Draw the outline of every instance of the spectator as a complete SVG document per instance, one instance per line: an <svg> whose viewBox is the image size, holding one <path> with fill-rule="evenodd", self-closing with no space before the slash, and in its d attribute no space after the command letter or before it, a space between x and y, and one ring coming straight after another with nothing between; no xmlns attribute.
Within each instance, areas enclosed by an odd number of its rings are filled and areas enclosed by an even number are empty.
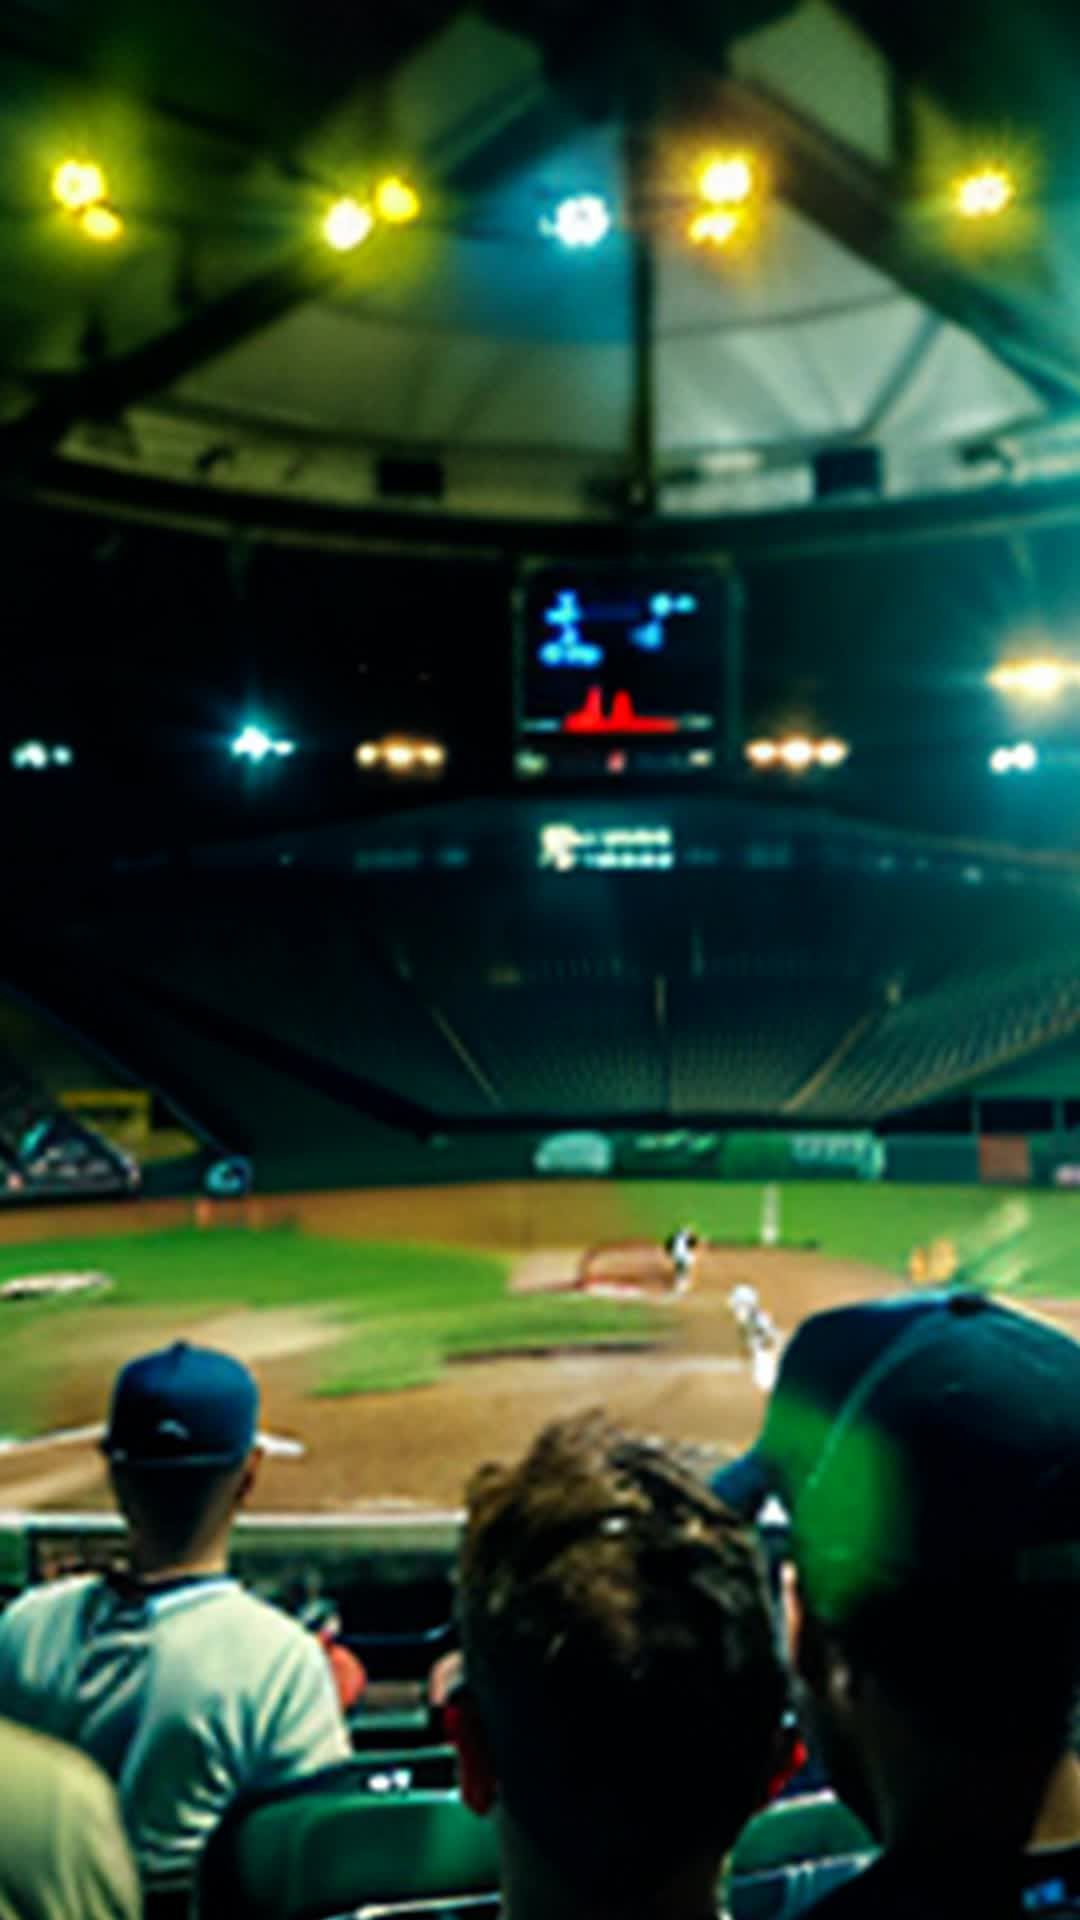
<svg viewBox="0 0 1080 1920"><path fill-rule="evenodd" d="M485 1467L471 1484L460 1568L460 1608L466 1685L448 1710L467 1805L498 1818L504 1909L510 1920L645 1914L691 1920L713 1912L721 1863L748 1816L763 1803L784 1756L787 1679L776 1643L763 1568L753 1539L676 1459L654 1444L625 1437L595 1413L547 1428L516 1468Z"/></svg>
<svg viewBox="0 0 1080 1920"><path fill-rule="evenodd" d="M66 1747L6 1722L0 1722L0 1770L3 1780L3 1826L0 1847L0 1920L138 1920L140 1905L137 1876L120 1821L115 1795L104 1776L87 1759Z"/></svg>
<svg viewBox="0 0 1080 1920"><path fill-rule="evenodd" d="M1080 1684L1080 1346L1041 1322L1009 1312L980 1295L953 1292L852 1307L809 1319L789 1347L756 1453L713 1483L723 1495L754 1505L767 1485L779 1491L792 1512L797 1579L789 1607L799 1667L835 1787L878 1836L884 1851L875 1866L821 1903L822 1920L915 1916L1080 1911L1080 1764L1072 1752L1071 1727Z"/></svg>
<svg viewBox="0 0 1080 1920"><path fill-rule="evenodd" d="M225 1571L232 1522L254 1485L258 1466L256 1385L247 1370L227 1356L181 1344L133 1362L117 1378L104 1446L115 1496L129 1526L132 1573L66 1580L27 1592L0 1619L0 1713L84 1748L114 1780L144 1880L149 1885L191 1876L204 1842L239 1789L275 1784L349 1756L348 1739L324 1656L300 1625L247 1593Z"/></svg>
<svg viewBox="0 0 1080 1920"><path fill-rule="evenodd" d="M332 1599L321 1597L305 1602L298 1615L301 1623L313 1636L322 1649L329 1666L341 1708L347 1714L359 1705L367 1685L367 1674L364 1665L342 1640L342 1619L337 1606Z"/></svg>

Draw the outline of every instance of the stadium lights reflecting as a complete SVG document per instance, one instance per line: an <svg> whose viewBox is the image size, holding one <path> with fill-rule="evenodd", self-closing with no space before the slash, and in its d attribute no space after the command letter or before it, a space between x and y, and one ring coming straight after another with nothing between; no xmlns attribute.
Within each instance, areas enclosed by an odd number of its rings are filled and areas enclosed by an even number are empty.
<svg viewBox="0 0 1080 1920"><path fill-rule="evenodd" d="M108 200L108 183L103 169L94 161L68 158L54 169L51 180L52 197L58 206L72 217L75 224L84 237L96 243L111 243L119 239L124 231L124 221Z"/></svg>
<svg viewBox="0 0 1080 1920"><path fill-rule="evenodd" d="M382 739L363 742L356 748L355 762L363 771L383 771L394 777L431 778L438 776L445 768L448 756L445 746L439 741L425 737L406 735L386 735Z"/></svg>
<svg viewBox="0 0 1080 1920"><path fill-rule="evenodd" d="M233 757L247 760L256 766L273 757L282 758L292 757L296 750L295 742L281 738L275 738L258 726L248 724L232 742L231 751Z"/></svg>
<svg viewBox="0 0 1080 1920"><path fill-rule="evenodd" d="M851 750L849 743L833 737L816 741L800 734L777 739L761 739L750 742L745 749L745 757L752 767L760 771L780 771L801 774L817 768L833 771L847 763Z"/></svg>
<svg viewBox="0 0 1080 1920"><path fill-rule="evenodd" d="M69 769L74 763L74 753L72 748L65 744L49 744L39 740L28 740L18 744L12 749L10 757L12 768L17 771L47 771L53 768Z"/></svg>
<svg viewBox="0 0 1080 1920"><path fill-rule="evenodd" d="M398 176L392 176L380 182L375 190L374 205L378 218L391 225L408 225L419 218L422 208L420 196L410 183Z"/></svg>
<svg viewBox="0 0 1080 1920"><path fill-rule="evenodd" d="M1040 762L1039 751L1032 742L1022 742L1012 747L1001 747L995 750L990 759L990 769L996 775L1008 775L1013 773L1028 774L1034 773L1038 769Z"/></svg>
<svg viewBox="0 0 1080 1920"><path fill-rule="evenodd" d="M559 202L552 213L543 217L540 223L540 230L545 236L553 239L569 250L588 250L598 246L609 236L613 224L611 211L607 202L599 195L587 193L568 197Z"/></svg>
<svg viewBox="0 0 1080 1920"><path fill-rule="evenodd" d="M67 159L54 169L51 185L53 199L67 212L78 213L106 200L108 191L105 173L95 162Z"/></svg>
<svg viewBox="0 0 1080 1920"><path fill-rule="evenodd" d="M346 253L361 245L371 235L375 222L371 210L353 198L346 196L335 201L325 214L322 226L323 237L333 252Z"/></svg>
<svg viewBox="0 0 1080 1920"><path fill-rule="evenodd" d="M987 166L961 178L955 183L953 195L955 208L960 217L970 221L981 221L1000 217L1011 207L1017 196L1017 183L1011 173L1003 167Z"/></svg>
<svg viewBox="0 0 1080 1920"><path fill-rule="evenodd" d="M750 200L755 190L756 181L754 163L748 154L734 153L711 158L704 164L699 179L699 187L702 198L712 206L730 209L744 204Z"/></svg>
<svg viewBox="0 0 1080 1920"><path fill-rule="evenodd" d="M78 227L85 237L99 244L111 244L120 239L124 231L124 222L113 208L104 204L96 204L83 210L77 217Z"/></svg>
<svg viewBox="0 0 1080 1920"><path fill-rule="evenodd" d="M743 224L744 215L740 209L710 209L693 216L689 224L688 233L691 243L698 246L710 245L721 248L729 244L734 238Z"/></svg>
<svg viewBox="0 0 1080 1920"><path fill-rule="evenodd" d="M991 673L989 683L996 691L1038 701L1049 701L1059 698L1068 687L1080 684L1080 665L1050 658L1034 658L1025 660L1007 662Z"/></svg>

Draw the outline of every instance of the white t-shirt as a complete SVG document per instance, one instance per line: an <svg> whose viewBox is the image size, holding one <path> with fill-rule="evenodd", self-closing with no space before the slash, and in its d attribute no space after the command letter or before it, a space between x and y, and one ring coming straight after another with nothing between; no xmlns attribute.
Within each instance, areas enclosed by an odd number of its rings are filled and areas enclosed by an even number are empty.
<svg viewBox="0 0 1080 1920"><path fill-rule="evenodd" d="M349 1757L350 1745L327 1662L316 1640L293 1621L225 1576L174 1583L148 1593L93 1577L58 1582L26 1592L0 1618L0 1714L82 1748L112 1777L142 1874L148 1880L191 1872L208 1837L239 1790L275 1785Z"/></svg>
<svg viewBox="0 0 1080 1920"><path fill-rule="evenodd" d="M0 1920L138 1920L141 1907L138 1879L121 1824L114 1791L103 1775L82 1754L7 1722L0 1721L0 1775L3 1781L3 1840L0 1849Z"/></svg>

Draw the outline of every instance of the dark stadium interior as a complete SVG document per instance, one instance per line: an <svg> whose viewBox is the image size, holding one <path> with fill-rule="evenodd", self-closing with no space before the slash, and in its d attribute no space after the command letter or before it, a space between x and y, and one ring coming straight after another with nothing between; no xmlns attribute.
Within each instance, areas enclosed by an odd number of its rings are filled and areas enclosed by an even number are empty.
<svg viewBox="0 0 1080 1920"><path fill-rule="evenodd" d="M468 1811L480 1672L462 1709L473 1472L598 1405L669 1458L615 1441L618 1476L566 1535L582 1563L638 1527L676 1554L663 1605L713 1527L755 1568L762 1637L784 1685L769 1801L728 1849L723 1910L734 1920L789 1920L866 1868L890 1824L833 1769L805 1703L822 1675L795 1479L742 1510L734 1487L806 1319L883 1302L961 1332L982 1316L1055 1355L1080 1331L1080 813L1080 12L1072 0L475 0L136 0L0 0L0 880L0 1767L15 1721L38 1727L49 1685L17 1677L19 1623L56 1608L34 1657L93 1692L92 1631L60 1672L67 1576L88 1577L112 1662L82 1745L112 1774L151 1920L261 1915L304 1920L375 1911L518 1915L504 1823ZM204 1580L240 1608L233 1683L263 1632L293 1635L236 1724L280 1730L264 1699L311 1652L330 1739L238 1772L170 1871L141 1823L123 1689ZM1065 1864L1025 1889L1026 1912L1080 1912L1080 1764L1066 1752L1025 1842ZM211 1367L188 1403L155 1396L148 1456L116 1436L111 1386L153 1349L155 1368ZM700 1908L622 1890L555 1903L581 1920L700 1920ZM672 1821L701 1784L681 1735L641 1761ZM166 1459L201 1517L178 1546L146 1486ZM870 1517L899 1565L908 1516L892 1482ZM1005 1540L1009 1501L997 1482L956 1500ZM879 1384L876 1358L838 1408L823 1459ZM688 1615L739 1591L693 1566ZM7 1884L19 1819L0 1838L0 1906L36 1920ZM497 1597L531 1580L533 1544L492 1578ZM103 1915L102 1898L49 1900L50 1920ZM248 1424L226 1442L225 1354ZM213 1718L191 1660L193 1751ZM992 1734L1003 1779L1013 1759L1007 1710ZM733 1513L693 1517L707 1479ZM1011 1437L991 1408L986 1449Z"/></svg>

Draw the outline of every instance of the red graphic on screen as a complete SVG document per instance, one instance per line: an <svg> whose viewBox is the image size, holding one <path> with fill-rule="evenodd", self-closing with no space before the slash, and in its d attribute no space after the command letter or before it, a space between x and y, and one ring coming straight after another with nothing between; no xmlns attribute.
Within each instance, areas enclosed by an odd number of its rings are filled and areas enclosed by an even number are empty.
<svg viewBox="0 0 1080 1920"><path fill-rule="evenodd" d="M604 712L602 688L591 687L581 709L567 716L563 723L563 731L574 734L655 735L673 735L679 731L679 721L669 718L638 715L629 692L619 691L614 694L609 715Z"/></svg>

